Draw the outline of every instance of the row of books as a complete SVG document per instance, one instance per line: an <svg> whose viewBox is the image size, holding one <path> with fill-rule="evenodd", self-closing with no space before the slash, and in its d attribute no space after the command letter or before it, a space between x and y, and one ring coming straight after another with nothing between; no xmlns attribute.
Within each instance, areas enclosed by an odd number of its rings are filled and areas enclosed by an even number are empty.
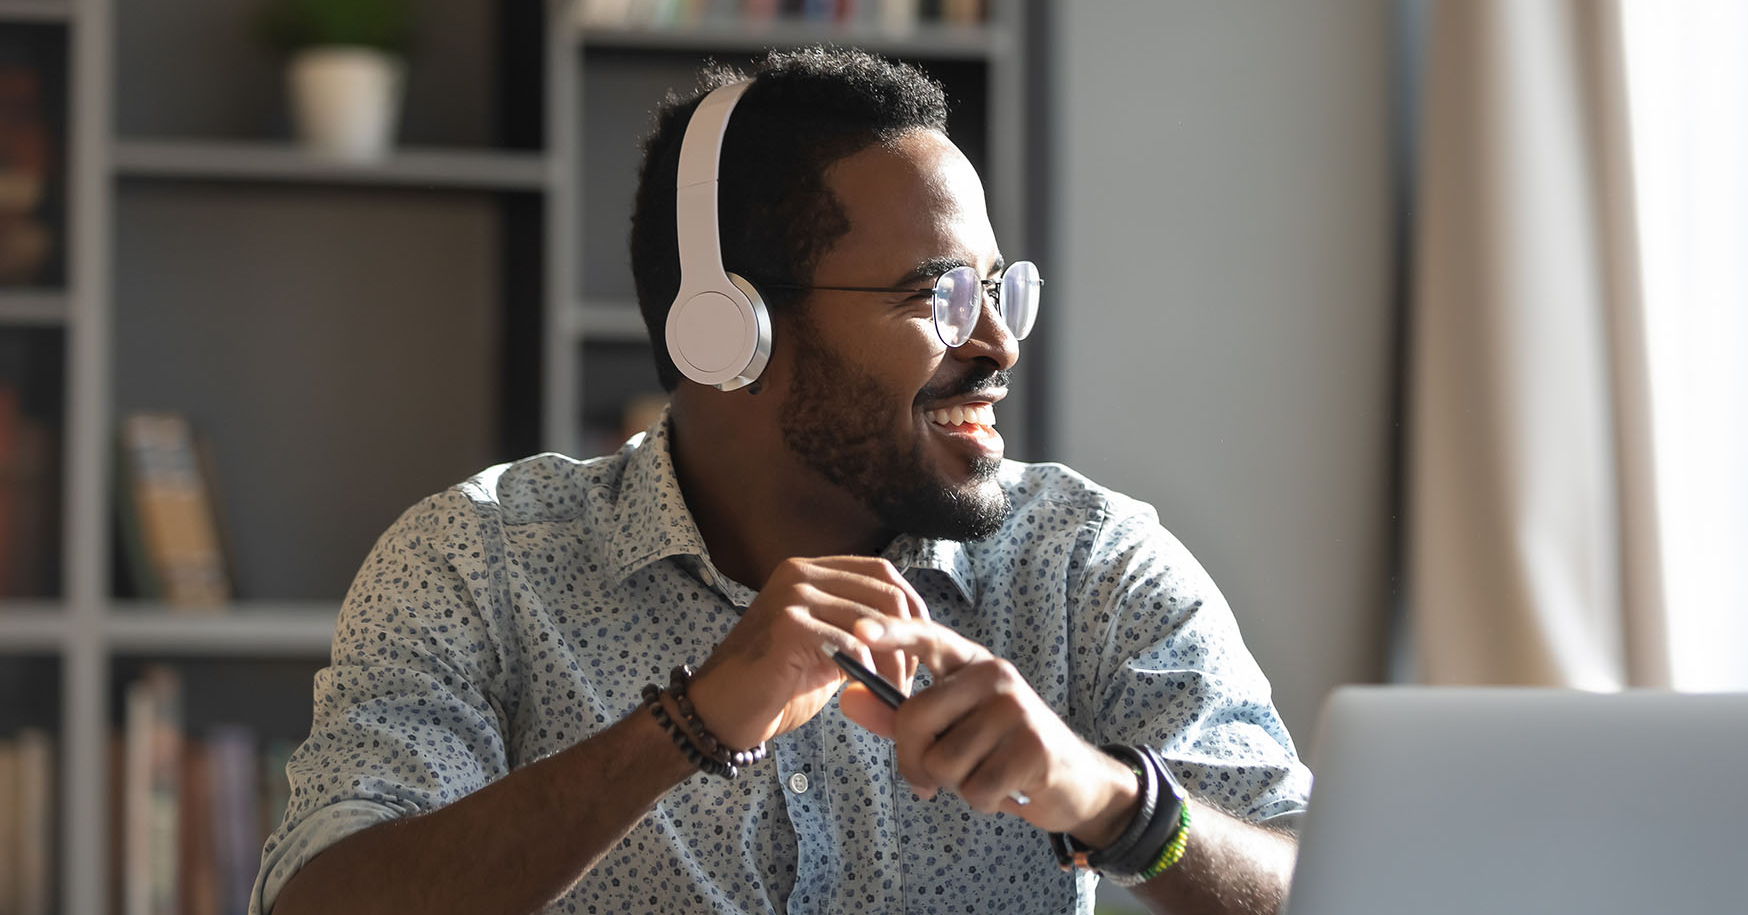
<svg viewBox="0 0 1748 915"><path fill-rule="evenodd" d="M0 34L0 286L35 286L52 279L47 273L57 242L48 205L57 164L56 139L50 125L47 108L51 105L42 51L36 42L15 33Z"/></svg>
<svg viewBox="0 0 1748 915"><path fill-rule="evenodd" d="M987 19L987 0L582 0L578 7L578 23L585 28L673 28L709 22L755 25L781 19L817 23L830 23L877 28L888 33L902 34L914 29L919 22L938 22L951 25L978 25Z"/></svg>
<svg viewBox="0 0 1748 915"><path fill-rule="evenodd" d="M9 737L0 738L0 913L19 915L46 915L52 908L54 878L55 768L55 750L52 738L42 729L26 728Z"/></svg>
<svg viewBox="0 0 1748 915"><path fill-rule="evenodd" d="M111 786L120 821L112 833L116 898L111 910L130 915L236 915L246 911L265 839L283 817L288 798L285 764L295 744L282 738L264 741L250 728L240 725L214 726L195 737L184 728L182 682L173 667L150 667L126 689L124 733L112 754Z"/></svg>

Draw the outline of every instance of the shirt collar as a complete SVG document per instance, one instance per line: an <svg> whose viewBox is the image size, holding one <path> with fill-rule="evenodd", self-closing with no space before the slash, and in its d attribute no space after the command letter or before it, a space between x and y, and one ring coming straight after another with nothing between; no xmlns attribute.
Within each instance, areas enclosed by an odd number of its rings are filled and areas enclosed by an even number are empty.
<svg viewBox="0 0 1748 915"><path fill-rule="evenodd" d="M955 541L921 538L910 535L900 535L880 554L902 572L913 568L933 570L945 575L953 582L968 603L976 605L976 579L971 558L965 544Z"/></svg>
<svg viewBox="0 0 1748 915"><path fill-rule="evenodd" d="M719 573L710 562L708 550L682 495L671 453L670 415L665 408L657 422L632 440L618 494L614 520L614 542L606 559L614 565L608 570L616 581L622 581L633 573L666 557L696 557L704 575L737 605L748 606L755 592ZM971 558L963 543L900 534L880 553L902 572L912 568L936 570L951 579L968 602L975 603L976 581Z"/></svg>
<svg viewBox="0 0 1748 915"><path fill-rule="evenodd" d="M613 544L606 558L613 566L607 570L618 582L644 567L669 556L694 556L708 563L708 551L683 498L670 452L669 414L665 407L659 419L645 432L633 437L626 447L629 451L617 495L613 527Z"/></svg>

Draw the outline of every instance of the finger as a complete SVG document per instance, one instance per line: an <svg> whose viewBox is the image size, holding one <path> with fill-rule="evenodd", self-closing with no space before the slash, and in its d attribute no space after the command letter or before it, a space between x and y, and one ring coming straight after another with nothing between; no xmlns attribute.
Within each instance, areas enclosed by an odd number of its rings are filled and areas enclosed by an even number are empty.
<svg viewBox="0 0 1748 915"><path fill-rule="evenodd" d="M874 651L902 649L928 666L937 681L972 663L993 656L987 649L932 621L869 619L857 626L856 633Z"/></svg>
<svg viewBox="0 0 1748 915"><path fill-rule="evenodd" d="M936 736L934 743L921 755L921 764L933 784L963 794L961 786L973 772L986 764L986 759L1006 741L1010 732L1025 721L1024 710L1009 696L996 695L979 703Z"/></svg>
<svg viewBox="0 0 1748 915"><path fill-rule="evenodd" d="M894 736L896 760L901 774L916 788L930 790L942 786L928 760L937 742L963 718L994 696L996 669L980 671L974 669L961 676L948 676L937 680L934 686L907 700L896 715ZM968 734L963 740L976 741L977 734Z"/></svg>
<svg viewBox="0 0 1748 915"><path fill-rule="evenodd" d="M926 604L910 582L887 560L877 557L851 556L836 556L807 560L810 564L854 577L876 580L895 589L909 608L908 614L894 613L890 615L925 620L931 619Z"/></svg>
<svg viewBox="0 0 1748 915"><path fill-rule="evenodd" d="M855 620L878 615L865 608L827 596L811 595L814 605L798 604L784 608L783 613L800 629L799 644L821 668L828 670L840 681L845 676L831 659L830 654L821 651L821 646L828 645L871 667L875 667L875 659L865 642L856 637L849 629Z"/></svg>
<svg viewBox="0 0 1748 915"><path fill-rule="evenodd" d="M891 739L894 734L896 711L883 702L861 683L852 682L845 685L839 693L839 705L841 713L850 720L878 736Z"/></svg>
<svg viewBox="0 0 1748 915"><path fill-rule="evenodd" d="M877 621L884 619L884 615L865 605L804 584L796 587L796 595L814 618L830 625L853 637L854 625L862 620ZM881 676L896 685L904 676L905 658L900 652L889 650L875 652L858 639L854 639L855 648L846 652L874 670Z"/></svg>
<svg viewBox="0 0 1748 915"><path fill-rule="evenodd" d="M956 791L971 807L985 813L1004 812L1022 816L1027 809L1014 799L1015 792L1025 797L1031 788L1042 780L1046 767L1044 752L1035 733L1022 729L1014 729L1005 733L1003 738L960 783Z"/></svg>
<svg viewBox="0 0 1748 915"><path fill-rule="evenodd" d="M897 619L927 619L927 609L914 589L890 563L874 557L829 557L817 561L817 566L807 570L807 585L861 604ZM906 695L910 694L918 662L902 649L895 648L885 652L887 664L882 665L882 673Z"/></svg>

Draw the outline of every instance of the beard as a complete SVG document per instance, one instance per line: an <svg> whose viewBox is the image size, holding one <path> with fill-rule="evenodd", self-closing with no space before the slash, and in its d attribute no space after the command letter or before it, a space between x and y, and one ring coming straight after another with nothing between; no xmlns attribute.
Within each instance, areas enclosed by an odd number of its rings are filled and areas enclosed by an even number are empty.
<svg viewBox="0 0 1748 915"><path fill-rule="evenodd" d="M786 446L810 468L866 505L887 529L920 537L957 541L980 540L997 532L1012 511L1008 496L994 481L1001 461L981 455L972 460L969 481L956 487L930 470L920 436L906 447L894 438L887 423L892 395L873 377L825 347L803 318L795 321L796 351L793 382L779 410L779 427ZM982 390L993 376L1004 375L991 367L974 372L949 390L924 390L918 401Z"/></svg>

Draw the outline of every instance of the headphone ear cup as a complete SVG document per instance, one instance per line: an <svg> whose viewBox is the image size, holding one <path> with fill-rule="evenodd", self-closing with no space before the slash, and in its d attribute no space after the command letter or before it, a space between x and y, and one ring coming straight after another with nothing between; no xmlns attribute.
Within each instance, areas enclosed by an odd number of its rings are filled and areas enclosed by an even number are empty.
<svg viewBox="0 0 1748 915"><path fill-rule="evenodd" d="M772 349L773 329L769 311L757 287L737 274L727 271L726 276L746 298L753 318L753 348L739 376L740 381L732 388L723 388L729 390L750 384L758 380L769 360Z"/></svg>
<svg viewBox="0 0 1748 915"><path fill-rule="evenodd" d="M731 286L703 289L677 300L669 310L665 336L669 354L676 367L689 379L730 392L754 382L767 364L771 349L771 325L769 314L756 287L738 275L726 273Z"/></svg>

